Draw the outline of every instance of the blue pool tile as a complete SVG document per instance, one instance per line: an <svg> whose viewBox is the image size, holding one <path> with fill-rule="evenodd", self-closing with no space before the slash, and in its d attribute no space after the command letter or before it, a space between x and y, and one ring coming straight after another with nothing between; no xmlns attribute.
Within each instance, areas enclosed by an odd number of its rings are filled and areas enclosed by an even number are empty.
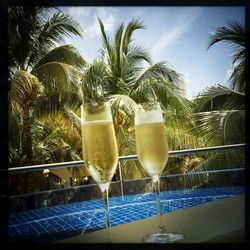
<svg viewBox="0 0 250 250"><path fill-rule="evenodd" d="M93 200L73 203L45 208L41 208L33 210L21 212L16 212L9 215L9 220L8 233L11 241L51 242L82 233L101 229L105 227L105 215L103 202L102 198L97 200ZM161 202L162 212L165 213L181 209L232 196L245 193L245 187L228 187L210 188L194 189L166 191L161 193ZM123 224L153 216L157 214L156 203L156 196L152 193L143 194L125 195L123 200L122 197L110 197L110 220L112 226Z"/></svg>

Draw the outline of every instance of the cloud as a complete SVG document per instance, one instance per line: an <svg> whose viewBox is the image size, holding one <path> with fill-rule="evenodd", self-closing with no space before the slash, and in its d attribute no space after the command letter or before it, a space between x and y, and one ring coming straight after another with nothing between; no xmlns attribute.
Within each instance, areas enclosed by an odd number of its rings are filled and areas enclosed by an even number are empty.
<svg viewBox="0 0 250 250"><path fill-rule="evenodd" d="M99 17L102 21L104 25L106 33L107 32L113 30L115 21L114 12L115 14L116 9L112 7L96 7L94 10L93 17L94 15L94 20L90 26L85 30L86 36L93 37L100 34L101 33L99 25L98 19Z"/></svg>
<svg viewBox="0 0 250 250"><path fill-rule="evenodd" d="M163 50L164 50L169 46L177 41L183 34L189 30L191 26L194 22L200 15L202 8L193 8L189 10L185 9L180 14L177 18L177 21L175 22L174 27L171 31L167 30L163 31L163 35L161 37L157 38L157 42L154 45L152 49L152 53L155 57L161 54Z"/></svg>
<svg viewBox="0 0 250 250"><path fill-rule="evenodd" d="M142 16L145 12L142 10L138 10L134 12L133 15L136 16Z"/></svg>
<svg viewBox="0 0 250 250"><path fill-rule="evenodd" d="M84 6L79 7L75 6L76 7L60 7L60 8L64 13L68 14L78 21L83 29L85 38L86 37L92 38L95 36L100 34L100 29L99 25L98 18L100 18L104 24L106 32L112 30L114 26L115 20L115 19L114 15L117 10L116 8L112 7L82 7Z"/></svg>
<svg viewBox="0 0 250 250"><path fill-rule="evenodd" d="M234 69L232 66L226 70L225 82L226 81L228 81L229 80L232 73Z"/></svg>
<svg viewBox="0 0 250 250"><path fill-rule="evenodd" d="M157 56L161 53L163 49L166 49L166 47L173 43L180 37L183 32L181 26L177 27L169 33L163 34L160 38L156 43L152 49L152 54L156 56Z"/></svg>
<svg viewBox="0 0 250 250"><path fill-rule="evenodd" d="M90 14L91 9L88 7L79 7L75 6L77 7L65 7L63 8L67 9L69 15L71 15L75 19L80 21L88 17Z"/></svg>

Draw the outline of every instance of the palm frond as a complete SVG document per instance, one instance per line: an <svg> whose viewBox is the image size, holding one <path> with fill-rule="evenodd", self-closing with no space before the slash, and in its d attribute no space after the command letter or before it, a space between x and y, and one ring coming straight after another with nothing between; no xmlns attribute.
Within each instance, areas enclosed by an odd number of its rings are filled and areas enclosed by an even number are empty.
<svg viewBox="0 0 250 250"><path fill-rule="evenodd" d="M114 49L115 53L115 57L114 59L116 67L114 67L114 75L112 76L117 76L119 77L122 73L122 62L121 49L122 43L121 45L122 39L122 38L124 27L123 22L118 28L115 34L114 46L116 47Z"/></svg>
<svg viewBox="0 0 250 250"><path fill-rule="evenodd" d="M234 89L239 92L244 93L246 88L246 83L245 66L245 61L243 61L238 64L238 65L234 67L233 71L229 79L230 82L233 88Z"/></svg>
<svg viewBox="0 0 250 250"><path fill-rule="evenodd" d="M202 164L205 160L205 159L201 157L184 156L181 156L177 157L171 157L168 161L167 166L164 171L163 175L172 174L177 174L181 173L194 172L196 168Z"/></svg>
<svg viewBox="0 0 250 250"><path fill-rule="evenodd" d="M51 114L58 113L64 110L65 107L70 108L74 110L78 109L82 102L81 83L82 73L75 68L67 64L53 62L44 64L34 70L34 72L37 76L42 82L44 86L44 92L41 96L36 99L35 107L33 111L33 115L38 118Z"/></svg>
<svg viewBox="0 0 250 250"><path fill-rule="evenodd" d="M46 23L43 26L43 28L40 33L38 37L39 45L40 43L41 47L45 45L45 43L58 42L62 41L64 36L70 36L74 35L82 37L82 30L80 24L75 21L68 15L66 15L60 12L58 12L48 19Z"/></svg>
<svg viewBox="0 0 250 250"><path fill-rule="evenodd" d="M132 36L135 30L140 29L144 29L145 27L142 22L138 19L134 19L130 21L127 26L123 37L122 46L122 51L126 56L129 51L129 46L132 40Z"/></svg>
<svg viewBox="0 0 250 250"><path fill-rule="evenodd" d="M51 114L47 116L40 120L40 126L42 130L39 135L38 133L32 133L36 135L33 140L38 142L35 145L36 150L40 150L40 153L43 152L45 157L47 154L47 159L43 159L50 162L67 161L76 160L80 160L81 144L81 133L79 128L74 126L74 124L69 118L66 113L60 112L62 113Z"/></svg>
<svg viewBox="0 0 250 250"><path fill-rule="evenodd" d="M90 100L94 100L98 101L99 100L103 100L105 95L106 95L109 90L109 79L107 73L106 68L102 60L95 60L92 64L88 66L85 71L82 78L81 83L81 87L82 97L84 102L89 102Z"/></svg>
<svg viewBox="0 0 250 250"><path fill-rule="evenodd" d="M238 48L240 49L236 50L235 55L234 53L232 57L233 59L232 64L234 65L239 62L245 61L246 53L246 48L244 47L242 48Z"/></svg>
<svg viewBox="0 0 250 250"><path fill-rule="evenodd" d="M80 109L79 107L76 111L75 111L70 108L66 107L65 108L65 114L69 120L74 126L74 127L79 129L80 132L81 124Z"/></svg>
<svg viewBox="0 0 250 250"><path fill-rule="evenodd" d="M123 105L130 109L132 110L130 111L134 110L136 104L133 99L132 100L129 96L125 95L121 95L117 94L115 95L111 95L109 98L109 102L112 104L116 102L120 103L118 104L122 106L123 106Z"/></svg>
<svg viewBox="0 0 250 250"><path fill-rule="evenodd" d="M42 65L52 62L59 62L71 65L80 69L82 69L87 63L81 56L77 50L73 45L64 45L57 47L44 56L33 68L33 70L34 70Z"/></svg>
<svg viewBox="0 0 250 250"><path fill-rule="evenodd" d="M221 152L211 153L206 156L205 157L204 161L199 164L192 169L191 168L191 172L203 171L214 170L224 169L242 167L245 165L245 154L243 150L237 150L235 151Z"/></svg>
<svg viewBox="0 0 250 250"><path fill-rule="evenodd" d="M179 74L174 70L168 67L165 61L161 61L147 68L137 79L135 86L137 87L140 83L140 82L148 79L153 77L157 79L159 76L167 79L172 82L173 82L178 85L179 81L181 75Z"/></svg>
<svg viewBox="0 0 250 250"><path fill-rule="evenodd" d="M140 60L142 60L148 62L150 64L152 64L152 61L149 54L148 50L145 50L142 46L138 45L130 45L129 48L129 50L127 54L128 62L129 60L129 63L131 58L132 62L138 62ZM132 64L134 63L130 63Z"/></svg>
<svg viewBox="0 0 250 250"><path fill-rule="evenodd" d="M134 118L134 113L136 105L136 103L129 97L125 95L111 95L108 99L108 101L111 105L112 109L112 113L114 118L114 123L116 126L120 126L121 125L128 130L131 131L133 130Z"/></svg>
<svg viewBox="0 0 250 250"><path fill-rule="evenodd" d="M132 133L123 128L123 126L116 126L116 135L119 153L119 155L131 155L136 154L136 150L135 139L134 133ZM138 178L146 177L147 175L145 171L142 167L138 161L122 161L122 166L124 177L125 179Z"/></svg>
<svg viewBox="0 0 250 250"><path fill-rule="evenodd" d="M112 55L114 54L112 50L112 47L108 38L105 31L104 25L101 20L102 19L98 18L99 23L102 35L102 36L104 51L107 51L109 58L110 59L112 60L114 56Z"/></svg>
<svg viewBox="0 0 250 250"><path fill-rule="evenodd" d="M21 112L23 108L31 105L33 100L40 94L43 92L43 87L37 78L37 77L27 72L22 70L17 70L12 80L11 87L10 96L11 104L17 112Z"/></svg>
<svg viewBox="0 0 250 250"><path fill-rule="evenodd" d="M195 100L194 101L194 111L197 112L207 111L220 110L245 109L244 108L245 98L244 94L231 89L225 86L220 85L214 86L209 87L199 94Z"/></svg>
<svg viewBox="0 0 250 250"><path fill-rule="evenodd" d="M124 56L124 60L125 74L124 72L125 77L129 74L133 73L132 74L140 69L139 67L140 63L145 62L146 62L151 65L152 63L152 61L149 54L147 50L145 50L142 46L136 45L131 45L130 44L129 49L127 53L125 58Z"/></svg>
<svg viewBox="0 0 250 250"><path fill-rule="evenodd" d="M126 155L131 155L136 154L135 142L134 125L134 112L136 104L132 99L125 95L111 95L108 100L111 105L113 120L115 128L118 147L119 155L123 156ZM139 178L147 176L147 175L138 161L121 161L121 167L123 172L124 178L128 179L135 178Z"/></svg>
<svg viewBox="0 0 250 250"><path fill-rule="evenodd" d="M208 49L213 45L218 42L223 42L231 46L234 54L232 55L234 70L230 77L229 81L234 89L241 92L244 92L246 83L245 78L245 67L246 45L246 32L244 26L234 20L227 22L227 27L216 27L210 35L210 41L208 47Z"/></svg>
<svg viewBox="0 0 250 250"><path fill-rule="evenodd" d="M12 149L20 154L22 153L22 120L21 115L13 111L12 105L9 105L8 110L9 108L8 117L8 141L9 147L12 147Z"/></svg>
<svg viewBox="0 0 250 250"><path fill-rule="evenodd" d="M79 109L79 108L82 103L82 99L79 93L75 93L66 91L56 91L54 92L50 92L49 94L43 95L37 98L34 107L33 112L33 116L37 118L35 119L40 119L51 114L62 113L60 112L65 112L65 109L69 109L75 110Z"/></svg>
<svg viewBox="0 0 250 250"><path fill-rule="evenodd" d="M208 49L213 45L218 42L222 42L221 41L228 43L227 44L233 45L237 47L241 46L245 46L246 37L245 34L245 28L239 23L235 21L228 21L227 23L227 27L218 27L214 28L212 32L210 34L210 41L208 45Z"/></svg>
<svg viewBox="0 0 250 250"><path fill-rule="evenodd" d="M37 30L34 41L33 48L31 55L30 55L28 64L29 66L34 65L44 56L42 55L49 53L50 50L55 47L55 44L63 40L64 36L69 36L76 35L82 37L82 30L80 25L69 16L64 14L60 12L57 12L44 23L42 23L41 27Z"/></svg>
<svg viewBox="0 0 250 250"><path fill-rule="evenodd" d="M72 66L64 63L52 62L41 65L32 71L32 73L38 77L38 78L43 84L46 88L46 92L52 91L53 93L56 89L58 90L74 92L78 92L81 79L82 75L82 73Z"/></svg>
<svg viewBox="0 0 250 250"><path fill-rule="evenodd" d="M184 90L170 82L166 80L164 81L153 81L153 87L158 98L158 99L162 104L165 108L167 110L173 110L175 115L176 116L180 118L183 117L189 119L189 117L192 111L191 102L185 97L185 93Z"/></svg>
<svg viewBox="0 0 250 250"><path fill-rule="evenodd" d="M190 132L190 127L186 126L186 128L182 127L184 125L180 126L180 121L179 123L177 118L176 120L178 121L173 122L168 120L167 119L165 123L166 131L167 139L168 137L169 150L180 150L194 148L204 147L205 145L203 140L202 137L198 137L198 136L191 133Z"/></svg>
<svg viewBox="0 0 250 250"><path fill-rule="evenodd" d="M185 98L183 90L174 85L172 82L162 79L157 80L153 78L142 82L131 94L131 98L135 100L136 102L159 101L163 106L166 110L170 110L174 111L175 115L180 115L184 117L191 114L191 103Z"/></svg>
<svg viewBox="0 0 250 250"><path fill-rule="evenodd" d="M242 143L245 141L245 110L227 110L223 111L215 111L195 113L194 117L197 124L197 126L192 130L203 137L205 142L209 145L222 145Z"/></svg>
<svg viewBox="0 0 250 250"><path fill-rule="evenodd" d="M43 15L45 8L41 6L23 7L25 6L9 6L9 10L8 31L9 35L8 39L9 43L9 62L10 67L16 67L23 70L28 69L26 64L28 59L32 52L35 41L35 37L36 32L40 29L41 23L43 23Z"/></svg>

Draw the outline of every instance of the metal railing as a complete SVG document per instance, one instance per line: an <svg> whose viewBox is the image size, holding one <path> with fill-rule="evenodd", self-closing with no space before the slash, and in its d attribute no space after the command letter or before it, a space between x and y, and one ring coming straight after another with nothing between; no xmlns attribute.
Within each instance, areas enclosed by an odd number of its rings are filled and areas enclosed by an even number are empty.
<svg viewBox="0 0 250 250"><path fill-rule="evenodd" d="M169 151L169 157L173 157L183 155L189 155L199 153L217 152L224 151L239 149L243 149L248 145L244 143L240 144L238 144L219 146L209 147L203 148L189 149L174 151ZM16 167L8 168L8 172L11 173L23 172L32 171L38 171L46 169L58 168L71 167L81 167L84 163L83 159L79 161L63 162L59 163L55 163L45 164L26 166L20 167ZM131 155L127 156L119 156L119 162L122 161L126 160L128 161L133 160L137 160L138 159L137 155ZM121 173L120 169L119 172ZM120 163L119 166L120 168Z"/></svg>
<svg viewBox="0 0 250 250"><path fill-rule="evenodd" d="M217 152L232 150L243 149L248 145L244 143L241 144L237 144L220 146L209 147L203 148L189 149L174 151L169 151L169 157L172 157L184 155L188 155L200 153ZM83 159L82 161L64 162L58 163L44 164L28 166L9 168L8 171L10 174L22 172L34 171L38 171L46 169L58 168L73 167L81 167L84 163ZM116 182L120 182L122 199L124 196L124 180L121 167L121 161L127 160L128 161L135 160L139 160L138 159L137 155L131 155L127 156L120 156L119 159L118 166L119 172L119 176L120 180ZM240 168L240 170L244 170L244 168ZM229 170L224 170L227 171Z"/></svg>

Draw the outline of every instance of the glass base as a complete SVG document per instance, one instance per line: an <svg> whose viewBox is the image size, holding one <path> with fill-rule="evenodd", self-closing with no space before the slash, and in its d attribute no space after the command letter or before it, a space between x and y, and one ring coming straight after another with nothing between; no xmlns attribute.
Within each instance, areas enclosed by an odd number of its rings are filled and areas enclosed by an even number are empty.
<svg viewBox="0 0 250 250"><path fill-rule="evenodd" d="M147 235L143 238L143 242L146 243L171 243L182 240L184 239L184 235L179 233L171 233L161 232L157 232L152 234Z"/></svg>

